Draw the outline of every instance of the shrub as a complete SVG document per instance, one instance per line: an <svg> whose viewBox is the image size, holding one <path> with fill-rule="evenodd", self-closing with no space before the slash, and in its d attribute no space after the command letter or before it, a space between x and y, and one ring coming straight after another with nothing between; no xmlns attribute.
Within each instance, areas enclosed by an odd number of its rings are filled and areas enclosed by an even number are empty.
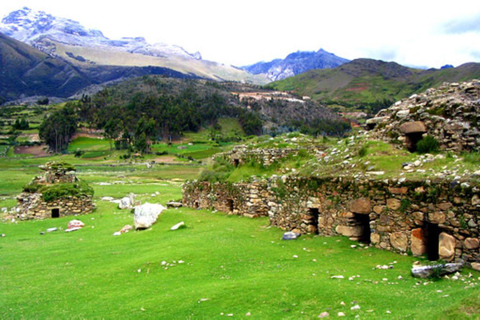
<svg viewBox="0 0 480 320"><path fill-rule="evenodd" d="M75 183L67 183L57 184L40 188L40 192L42 192L43 198L46 201L52 201L60 198L64 198L70 196L93 196L94 192L93 188L92 188L86 183L82 181L79 181Z"/></svg>
<svg viewBox="0 0 480 320"><path fill-rule="evenodd" d="M440 147L439 143L434 137L430 136L426 136L417 143L417 152L421 154L430 153L435 153L439 151L439 147Z"/></svg>
<svg viewBox="0 0 480 320"><path fill-rule="evenodd" d="M365 144L358 152L359 157L363 157L367 155L368 152L368 148Z"/></svg>

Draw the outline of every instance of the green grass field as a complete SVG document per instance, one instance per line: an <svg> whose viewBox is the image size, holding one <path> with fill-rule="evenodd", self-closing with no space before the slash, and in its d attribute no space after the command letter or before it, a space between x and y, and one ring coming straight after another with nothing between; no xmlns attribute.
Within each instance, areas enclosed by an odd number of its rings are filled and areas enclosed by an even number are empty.
<svg viewBox="0 0 480 320"><path fill-rule="evenodd" d="M99 200L104 196L120 198L133 191L141 202L161 203L181 199L181 183L171 181L179 178L194 178L200 168L185 166L155 166L149 170L139 165L116 167L85 163L77 168L79 177L91 183L95 190L96 212L76 218L87 224L83 229L72 233L58 231L41 235L48 227L66 228L71 217L39 221L7 222L0 224L0 253L0 288L0 318L5 319L101 319L133 318L208 319L230 316L243 318L249 316L259 319L311 319L326 311L334 318L341 311L349 318L435 319L476 317L480 311L479 273L467 269L463 271L464 280L443 279L436 281L414 279L410 275L410 268L415 258L373 248L367 248L340 237L303 236L295 241L281 241L283 231L269 226L266 218L252 219L203 210L183 208L166 210L151 229L127 233L117 237L112 234L127 224L134 224L131 211L117 209L115 204ZM12 196L39 171L37 166L11 165L1 172L2 178L0 188ZM172 232L168 228L183 220L188 228ZM393 265L392 269L377 269L376 265ZM360 306L360 310L350 310L356 305ZM341 275L343 279L331 278ZM18 182L12 185L15 176Z"/></svg>

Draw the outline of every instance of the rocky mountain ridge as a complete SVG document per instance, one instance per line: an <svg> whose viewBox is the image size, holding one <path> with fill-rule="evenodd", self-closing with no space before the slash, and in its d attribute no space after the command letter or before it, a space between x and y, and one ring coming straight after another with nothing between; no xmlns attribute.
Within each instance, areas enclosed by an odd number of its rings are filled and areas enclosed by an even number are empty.
<svg viewBox="0 0 480 320"><path fill-rule="evenodd" d="M147 68L160 68L173 71L173 73L181 73L181 77L193 77L210 79L220 81L239 81L260 84L264 84L269 81L263 76L256 76L238 68L202 59L201 53L190 53L179 46L161 43L153 44L148 43L144 37L130 37L112 40L104 36L101 31L87 29L78 22L68 19L55 17L44 12L24 8L13 12L3 18L0 24L0 32L15 39L30 45L51 56L60 58L77 67L88 68L92 67L94 71L87 71L97 73L98 66L103 67L113 67L142 68L141 73L148 72ZM154 74L164 74L162 70Z"/></svg>
<svg viewBox="0 0 480 320"><path fill-rule="evenodd" d="M284 59L276 59L269 62L260 62L252 65L241 67L244 69L253 74L264 74L272 81L282 80L292 76L294 76L312 69L327 69L334 68L350 61L340 57L321 49L316 52L298 51L290 54Z"/></svg>
<svg viewBox="0 0 480 320"><path fill-rule="evenodd" d="M90 47L99 47L114 48L131 53L136 53L158 57L164 57L170 55L178 55L187 58L201 60L201 54L197 52L193 54L189 53L180 46L164 44L162 43L150 44L142 37L125 37L118 40L112 40L104 36L102 32L98 30L87 29L78 22L70 19L56 17L42 11L35 11L29 8L25 7L23 9L12 12L3 19L0 24L0 32L17 40L27 43L48 54L55 55L55 47L51 41L55 41L63 44Z"/></svg>

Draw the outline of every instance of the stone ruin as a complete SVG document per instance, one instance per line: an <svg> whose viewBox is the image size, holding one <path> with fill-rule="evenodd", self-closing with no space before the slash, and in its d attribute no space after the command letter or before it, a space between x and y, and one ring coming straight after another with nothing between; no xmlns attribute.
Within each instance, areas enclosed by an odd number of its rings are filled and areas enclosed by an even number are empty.
<svg viewBox="0 0 480 320"><path fill-rule="evenodd" d="M279 227L283 230L327 236L342 235L354 240L374 245L375 247L405 254L410 253L416 256L426 255L430 260L465 261L473 267L480 269L480 187L446 181L395 181L351 180L343 178L325 178L290 176L284 175L250 182L228 183L197 181L186 183L183 187L183 204L190 207L208 209L212 208L232 214L254 217L263 216L269 217L271 225Z"/></svg>
<svg viewBox="0 0 480 320"><path fill-rule="evenodd" d="M93 211L95 207L92 200L93 193L93 189L77 178L75 173L76 171L74 167L68 164L59 162L49 162L39 168L45 172L44 174L36 177L25 187L23 192L17 196L17 218L24 220L34 219L57 218L64 216L71 215L85 214ZM71 186L74 192L67 192L57 191L57 196L45 198L45 194L54 187L58 190L63 186Z"/></svg>
<svg viewBox="0 0 480 320"><path fill-rule="evenodd" d="M432 88L421 94L415 94L410 97L397 102L389 108L381 110L374 118L367 120L366 125L371 137L379 138L392 143L404 144L411 151L415 151L417 142L427 135L435 138L439 143L441 149L456 152L476 150L480 149L480 80L474 80L463 83L445 83L436 89Z"/></svg>

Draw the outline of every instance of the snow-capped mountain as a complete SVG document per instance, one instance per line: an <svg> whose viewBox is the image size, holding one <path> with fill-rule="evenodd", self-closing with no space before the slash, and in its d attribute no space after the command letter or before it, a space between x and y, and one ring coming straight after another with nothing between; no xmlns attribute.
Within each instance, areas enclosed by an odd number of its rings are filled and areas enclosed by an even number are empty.
<svg viewBox="0 0 480 320"><path fill-rule="evenodd" d="M202 59L199 53L191 54L179 46L160 43L156 44L149 44L143 37L125 38L117 40L112 40L104 36L101 31L97 30L87 29L78 22L68 19L55 17L42 11L37 11L24 7L23 9L12 12L1 21L0 26L0 32L13 38L31 45L49 54L53 55L57 54L56 46L52 45L51 41L57 42L66 45L89 47L109 48L127 52L157 57L164 57L173 55L191 59Z"/></svg>
<svg viewBox="0 0 480 320"><path fill-rule="evenodd" d="M284 59L278 59L268 62L261 62L251 65L242 68L253 74L264 74L272 81L282 80L286 78L294 76L312 69L327 69L334 68L342 64L349 62L349 60L339 57L322 49L310 52L298 51L290 54Z"/></svg>

